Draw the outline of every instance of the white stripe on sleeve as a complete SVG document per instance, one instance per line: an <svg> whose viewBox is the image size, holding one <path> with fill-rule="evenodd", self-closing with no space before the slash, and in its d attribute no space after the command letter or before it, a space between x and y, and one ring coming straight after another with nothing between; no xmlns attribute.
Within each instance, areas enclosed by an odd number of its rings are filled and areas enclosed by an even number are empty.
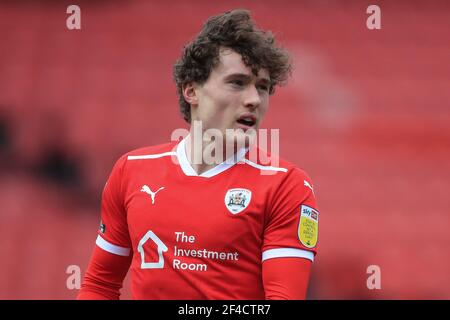
<svg viewBox="0 0 450 320"><path fill-rule="evenodd" d="M279 248L275 249L271 249L267 250L262 253L262 261L263 261L274 258L290 257L294 257L303 258L310 260L313 262L314 260L314 256L313 252L305 250L300 249L288 248Z"/></svg>
<svg viewBox="0 0 450 320"><path fill-rule="evenodd" d="M130 248L126 248L122 247L112 244L105 240L99 235L98 236L96 240L96 245L103 249L104 250L111 253L122 256L129 256L130 252Z"/></svg>

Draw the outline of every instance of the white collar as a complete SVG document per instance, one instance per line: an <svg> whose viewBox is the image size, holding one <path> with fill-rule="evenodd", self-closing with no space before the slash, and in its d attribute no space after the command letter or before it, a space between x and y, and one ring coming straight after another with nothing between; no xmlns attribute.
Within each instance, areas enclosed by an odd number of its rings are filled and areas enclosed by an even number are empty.
<svg viewBox="0 0 450 320"><path fill-rule="evenodd" d="M230 168L237 163L244 157L248 150L247 148L242 148L238 150L238 152L223 162L199 175L197 173L192 167L187 158L186 151L186 145L185 141L188 136L177 144L176 152L179 163L182 170L186 176L196 176L209 178L219 174L224 171Z"/></svg>

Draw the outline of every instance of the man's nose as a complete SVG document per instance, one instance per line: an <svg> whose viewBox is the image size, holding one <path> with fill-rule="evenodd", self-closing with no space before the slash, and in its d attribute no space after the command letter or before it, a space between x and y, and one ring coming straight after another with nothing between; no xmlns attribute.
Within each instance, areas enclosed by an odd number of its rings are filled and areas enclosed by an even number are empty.
<svg viewBox="0 0 450 320"><path fill-rule="evenodd" d="M252 85L251 85L246 89L245 94L244 103L246 107L251 109L255 109L260 106L261 100L260 96L256 87Z"/></svg>

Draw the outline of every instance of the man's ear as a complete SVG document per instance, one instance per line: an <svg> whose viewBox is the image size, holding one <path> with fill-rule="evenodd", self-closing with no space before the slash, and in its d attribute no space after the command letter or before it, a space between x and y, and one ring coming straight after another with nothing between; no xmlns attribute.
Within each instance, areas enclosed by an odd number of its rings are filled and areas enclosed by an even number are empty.
<svg viewBox="0 0 450 320"><path fill-rule="evenodd" d="M184 98L191 106L193 105L197 105L198 103L198 98L196 88L194 84L195 83L189 83L182 86L182 90Z"/></svg>

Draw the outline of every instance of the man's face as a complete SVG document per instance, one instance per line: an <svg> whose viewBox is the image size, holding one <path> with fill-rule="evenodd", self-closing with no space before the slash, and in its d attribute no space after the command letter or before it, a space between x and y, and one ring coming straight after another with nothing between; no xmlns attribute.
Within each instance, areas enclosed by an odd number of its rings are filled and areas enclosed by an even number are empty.
<svg viewBox="0 0 450 320"><path fill-rule="evenodd" d="M269 72L265 69L259 69L257 77L252 73L251 69L243 63L241 55L230 49L222 49L220 52L220 60L218 64L211 72L207 81L202 85L194 84L195 95L197 99L197 103L191 105L191 113L192 121L202 121L203 130L215 128L225 134L226 129L242 129L245 131L249 129L258 129L268 107L270 83Z"/></svg>

